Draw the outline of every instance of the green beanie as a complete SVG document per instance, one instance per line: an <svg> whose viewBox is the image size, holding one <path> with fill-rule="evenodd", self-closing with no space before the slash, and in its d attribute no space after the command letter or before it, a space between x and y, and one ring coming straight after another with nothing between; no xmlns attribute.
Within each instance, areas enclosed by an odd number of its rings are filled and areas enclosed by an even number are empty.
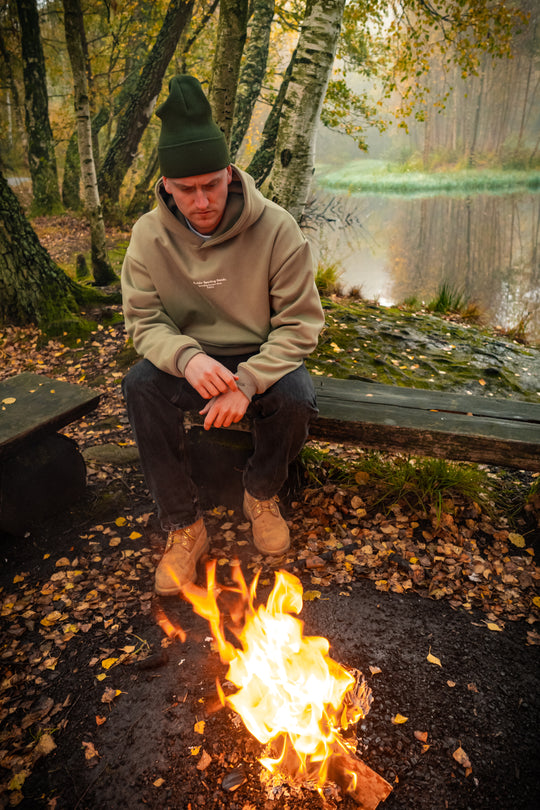
<svg viewBox="0 0 540 810"><path fill-rule="evenodd" d="M176 75L169 83L169 97L157 108L156 115L161 119L162 124L158 147L160 170L162 175L171 179L199 175L217 171L228 166L230 161L225 136L213 119L210 105L197 78L186 75Z"/></svg>

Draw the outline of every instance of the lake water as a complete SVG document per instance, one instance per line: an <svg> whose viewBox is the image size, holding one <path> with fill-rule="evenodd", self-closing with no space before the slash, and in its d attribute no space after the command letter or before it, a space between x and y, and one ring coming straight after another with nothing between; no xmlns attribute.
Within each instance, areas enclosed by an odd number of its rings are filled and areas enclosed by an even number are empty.
<svg viewBox="0 0 540 810"><path fill-rule="evenodd" d="M540 194L527 192L508 194L474 194L460 197L445 195L427 197L407 196L331 194L319 189L308 209L305 232L322 264L337 263L342 271L341 283L345 291L356 286L364 299L376 300L382 305L401 303L413 296L427 304L437 295L443 283L447 283L468 301L475 303L491 324L505 328L514 328L523 318L527 324L527 336L536 344L540 344Z"/></svg>

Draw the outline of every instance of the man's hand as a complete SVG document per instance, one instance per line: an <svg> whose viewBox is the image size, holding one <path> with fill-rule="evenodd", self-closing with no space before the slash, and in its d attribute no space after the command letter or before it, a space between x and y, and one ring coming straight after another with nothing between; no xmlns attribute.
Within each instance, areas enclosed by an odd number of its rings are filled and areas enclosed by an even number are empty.
<svg viewBox="0 0 540 810"><path fill-rule="evenodd" d="M230 391L215 397L209 402L205 406L199 413L206 416L204 423L204 429L208 430L212 427L228 427L234 422L240 421L244 415L249 405L249 400L242 391L238 390L234 392Z"/></svg>
<svg viewBox="0 0 540 810"><path fill-rule="evenodd" d="M187 364L184 371L184 377L201 396L206 399L210 399L226 392L239 392L236 383L237 376L220 363L202 352L192 358Z"/></svg>

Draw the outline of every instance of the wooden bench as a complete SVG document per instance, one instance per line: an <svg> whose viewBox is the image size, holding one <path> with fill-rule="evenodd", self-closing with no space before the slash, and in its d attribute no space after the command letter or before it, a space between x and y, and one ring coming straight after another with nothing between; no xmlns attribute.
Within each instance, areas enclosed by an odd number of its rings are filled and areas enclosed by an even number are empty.
<svg viewBox="0 0 540 810"><path fill-rule="evenodd" d="M397 387L358 380L349 380L313 376L320 416L311 424L310 437L319 440L354 444L364 448L414 456L422 455L540 472L540 404L457 394L449 392ZM230 427L205 432L202 428L202 418L194 413L186 417L187 443L194 478L205 506L227 503L242 503L241 471L253 447L247 419Z"/></svg>
<svg viewBox="0 0 540 810"><path fill-rule="evenodd" d="M46 518L67 507L83 493L86 485L86 466L75 441L56 432L94 409L99 405L100 393L78 385L52 379L46 376L25 372L0 382L0 530L16 534L23 533Z"/></svg>
<svg viewBox="0 0 540 810"><path fill-rule="evenodd" d="M313 377L320 414L309 432L314 439L354 443L362 447L402 454L421 455L536 471L540 471L540 404L510 399L506 400L440 391L396 387L364 381Z"/></svg>

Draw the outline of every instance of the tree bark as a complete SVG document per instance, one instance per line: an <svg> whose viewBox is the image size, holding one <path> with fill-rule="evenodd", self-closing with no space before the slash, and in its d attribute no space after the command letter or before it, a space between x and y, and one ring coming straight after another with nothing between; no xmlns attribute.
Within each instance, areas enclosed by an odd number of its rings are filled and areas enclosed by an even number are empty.
<svg viewBox="0 0 540 810"><path fill-rule="evenodd" d="M251 116L261 88L266 70L271 28L275 7L275 0L254 0L254 9L250 24L250 34L239 78L234 111L234 119L230 141L231 160L234 160L249 126Z"/></svg>
<svg viewBox="0 0 540 810"><path fill-rule="evenodd" d="M78 144L86 210L90 225L92 270L95 283L99 286L103 286L117 279L110 265L107 254L105 228L97 183L97 179L93 153L91 118L84 48L84 25L80 0L63 0L65 33L68 52L73 76L75 109L77 121Z"/></svg>
<svg viewBox="0 0 540 810"><path fill-rule="evenodd" d="M23 325L34 323L43 324L73 319L73 314L77 309L74 284L63 271L55 264L41 244L25 216L15 195L10 189L4 176L0 172L0 203L2 214L0 221L0 324Z"/></svg>
<svg viewBox="0 0 540 810"><path fill-rule="evenodd" d="M291 57L272 108L265 122L259 146L246 171L255 179L257 187L261 186L269 175L273 164L280 119L284 102L296 57L296 48Z"/></svg>
<svg viewBox="0 0 540 810"><path fill-rule="evenodd" d="M164 75L184 27L191 17L194 0L171 0L160 31L145 63L132 98L118 124L116 132L98 175L98 183L102 197L102 202L107 212L112 212L118 201L121 184L134 158L142 135L152 115Z"/></svg>
<svg viewBox="0 0 540 810"><path fill-rule="evenodd" d="M269 197L289 210L295 218L299 221L307 201L314 164L315 134L336 51L345 4L345 0L314 0L307 12L302 25L298 46L298 50L284 103L284 112L279 128L276 146L276 152L269 182Z"/></svg>
<svg viewBox="0 0 540 810"><path fill-rule="evenodd" d="M49 121L45 63L40 33L38 9L36 0L17 0L17 9L21 31L21 40L25 97L25 123L28 140L28 157L33 193L33 214L58 214L62 209L52 131Z"/></svg>
<svg viewBox="0 0 540 810"><path fill-rule="evenodd" d="M229 142L231 132L241 59L247 31L248 13L248 0L220 0L220 6L217 39L212 70L212 79L209 98L215 120Z"/></svg>

